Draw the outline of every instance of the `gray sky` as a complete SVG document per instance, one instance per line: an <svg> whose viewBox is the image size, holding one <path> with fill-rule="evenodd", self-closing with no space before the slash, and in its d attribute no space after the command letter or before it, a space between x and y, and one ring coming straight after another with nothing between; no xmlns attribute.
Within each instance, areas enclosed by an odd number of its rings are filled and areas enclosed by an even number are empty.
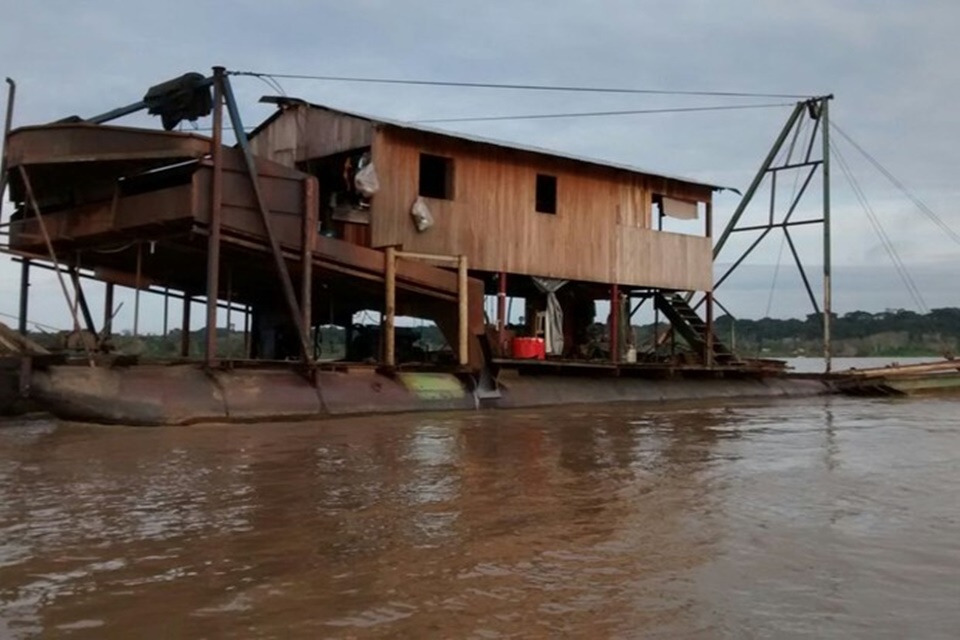
<svg viewBox="0 0 960 640"><path fill-rule="evenodd" d="M960 95L954 65L960 54L955 28L960 22L960 4L950 0L811 0L796 2L677 0L670 3L600 0L586 2L374 0L235 0L231 2L27 1L0 0L0 74L16 78L19 88L15 125L48 121L71 114L90 115L139 99L147 87L189 70L207 71L217 63L234 70L468 81L837 95L831 109L834 121L874 155L955 230L960 230L957 175L960 123L954 109ZM443 125L477 134L591 156L745 188L789 112L787 108L748 111ZM286 93L333 106L404 119L735 104L725 99L493 91L280 80ZM960 287L952 274L960 249L849 147L840 147L930 307L960 305ZM835 306L839 311L915 306L839 170L834 174ZM739 317L799 317L809 312L785 253L772 303L770 293L781 244L779 237L763 244L751 266L719 289L718 297ZM56 283L50 275L36 277L30 319L66 328L68 316ZM271 113L257 98L273 91L255 78L234 80L247 126ZM0 313L16 314L18 269L0 258ZM739 201L733 194L720 194L715 205L719 229ZM810 263L819 263L817 231L804 234L801 248ZM146 305L141 329L160 329L158 305ZM132 324L132 296L121 296L127 302L117 321L121 327ZM125 122L160 126L141 116Z"/></svg>

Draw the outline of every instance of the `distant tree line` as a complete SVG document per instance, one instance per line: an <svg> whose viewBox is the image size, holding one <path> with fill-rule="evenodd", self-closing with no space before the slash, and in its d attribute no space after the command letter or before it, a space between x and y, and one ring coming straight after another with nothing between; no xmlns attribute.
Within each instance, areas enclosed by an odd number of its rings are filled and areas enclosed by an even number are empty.
<svg viewBox="0 0 960 640"><path fill-rule="evenodd" d="M855 311L841 315L833 314L831 326L834 354L842 356L905 356L954 355L960 344L960 308L938 308L923 314L901 309L875 313ZM728 315L720 315L715 322L715 335L743 355L761 355L779 357L802 355L819 355L822 351L822 318L816 314L809 314L803 319L736 319ZM181 330L175 329L164 335L147 334L134 336L127 330L110 337L113 351L155 358L179 358L181 343ZM444 337L436 325L429 323L419 327L398 327L398 332L412 347L427 353L443 350L447 346ZM313 335L317 357L335 359L346 353L346 331L341 327L325 326ZM221 357L243 358L247 350L243 332L221 328L218 332L218 352ZM657 332L652 324L633 326L635 342L641 349L652 345L655 333L662 336L668 327L662 322ZM31 332L28 337L48 348L59 351L67 346L66 333ZM203 354L206 332L201 329L189 333L188 341L190 357L199 357ZM598 335L606 331L605 325L597 324L595 328Z"/></svg>

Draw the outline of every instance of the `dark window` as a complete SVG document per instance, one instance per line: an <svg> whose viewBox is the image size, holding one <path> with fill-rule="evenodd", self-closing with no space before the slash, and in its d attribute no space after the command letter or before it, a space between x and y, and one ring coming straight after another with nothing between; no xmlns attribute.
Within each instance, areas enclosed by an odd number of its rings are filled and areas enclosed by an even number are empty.
<svg viewBox="0 0 960 640"><path fill-rule="evenodd" d="M536 211L541 213L552 214L556 214L557 196L557 178L553 176L541 174L537 174L536 179Z"/></svg>
<svg viewBox="0 0 960 640"><path fill-rule="evenodd" d="M419 180L419 195L424 197L450 200L454 199L454 167L452 158L420 153Z"/></svg>

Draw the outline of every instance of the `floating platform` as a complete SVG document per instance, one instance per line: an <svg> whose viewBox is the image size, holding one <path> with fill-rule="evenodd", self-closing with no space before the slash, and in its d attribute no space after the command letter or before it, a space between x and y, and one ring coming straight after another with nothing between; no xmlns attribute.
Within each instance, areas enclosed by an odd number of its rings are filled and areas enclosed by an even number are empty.
<svg viewBox="0 0 960 640"><path fill-rule="evenodd" d="M859 369L852 369L835 374L826 378L839 392L849 395L870 396L902 396L909 395L955 393L960 392L960 360L947 359L942 361L905 365L893 364L883 367Z"/></svg>
<svg viewBox="0 0 960 640"><path fill-rule="evenodd" d="M596 375L596 370L531 373L516 369L501 369L492 387L484 385L468 373L453 371L399 370L388 372L373 366L339 364L307 373L288 363L237 363L230 367L207 369L199 364L162 363L90 367L86 362L51 364L37 358L23 385L16 378L25 368L9 363L0 399L8 412L16 406L45 411L61 419L98 423L148 426L179 425L213 422L244 422L290 420L316 420L335 416L408 412L492 409L620 402L708 401L725 399L814 396L832 392L824 382L788 376L687 368L670 370L632 369L641 375Z"/></svg>

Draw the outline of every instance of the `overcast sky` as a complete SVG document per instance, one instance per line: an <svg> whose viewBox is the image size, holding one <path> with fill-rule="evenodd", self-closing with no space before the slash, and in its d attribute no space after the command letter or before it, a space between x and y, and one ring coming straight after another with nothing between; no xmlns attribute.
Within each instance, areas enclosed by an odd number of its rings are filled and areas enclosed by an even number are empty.
<svg viewBox="0 0 960 640"><path fill-rule="evenodd" d="M100 0L95 2L0 0L0 74L15 78L19 88L15 125L42 122L72 114L91 115L140 99L147 87L191 69L207 73L212 65L262 72L464 81L799 94L834 94L833 120L875 156L953 229L960 230L957 177L960 121L957 117L960 5L954 0L808 0L804 2L676 0L666 3L607 0L552 2L525 0L471 2L412 0L236 0L229 2ZM468 132L616 161L745 189L789 112L789 107L759 110L442 125ZM402 119L415 119L780 102L772 100L519 92L279 80L286 93L333 106ZM960 306L960 286L953 274L960 248L849 147L840 146L877 215L918 284L924 306ZM916 308L841 172L834 172L835 306L841 312L855 309ZM722 286L717 295L739 317L800 317L809 312L778 236L761 245L752 267ZM36 276L30 320L66 328L66 307L51 276ZM273 90L254 78L237 78L234 83L248 127L271 113L256 98ZM16 315L18 267L0 261L0 313ZM721 228L739 201L732 193L716 199L717 227ZM817 230L803 236L801 250L812 265L819 263ZM145 329L159 330L159 313L145 313ZM131 301L116 320L121 327L132 323ZM775 263L784 260L771 298ZM805 212L815 214L820 200L812 198ZM127 122L160 126L140 116Z"/></svg>

